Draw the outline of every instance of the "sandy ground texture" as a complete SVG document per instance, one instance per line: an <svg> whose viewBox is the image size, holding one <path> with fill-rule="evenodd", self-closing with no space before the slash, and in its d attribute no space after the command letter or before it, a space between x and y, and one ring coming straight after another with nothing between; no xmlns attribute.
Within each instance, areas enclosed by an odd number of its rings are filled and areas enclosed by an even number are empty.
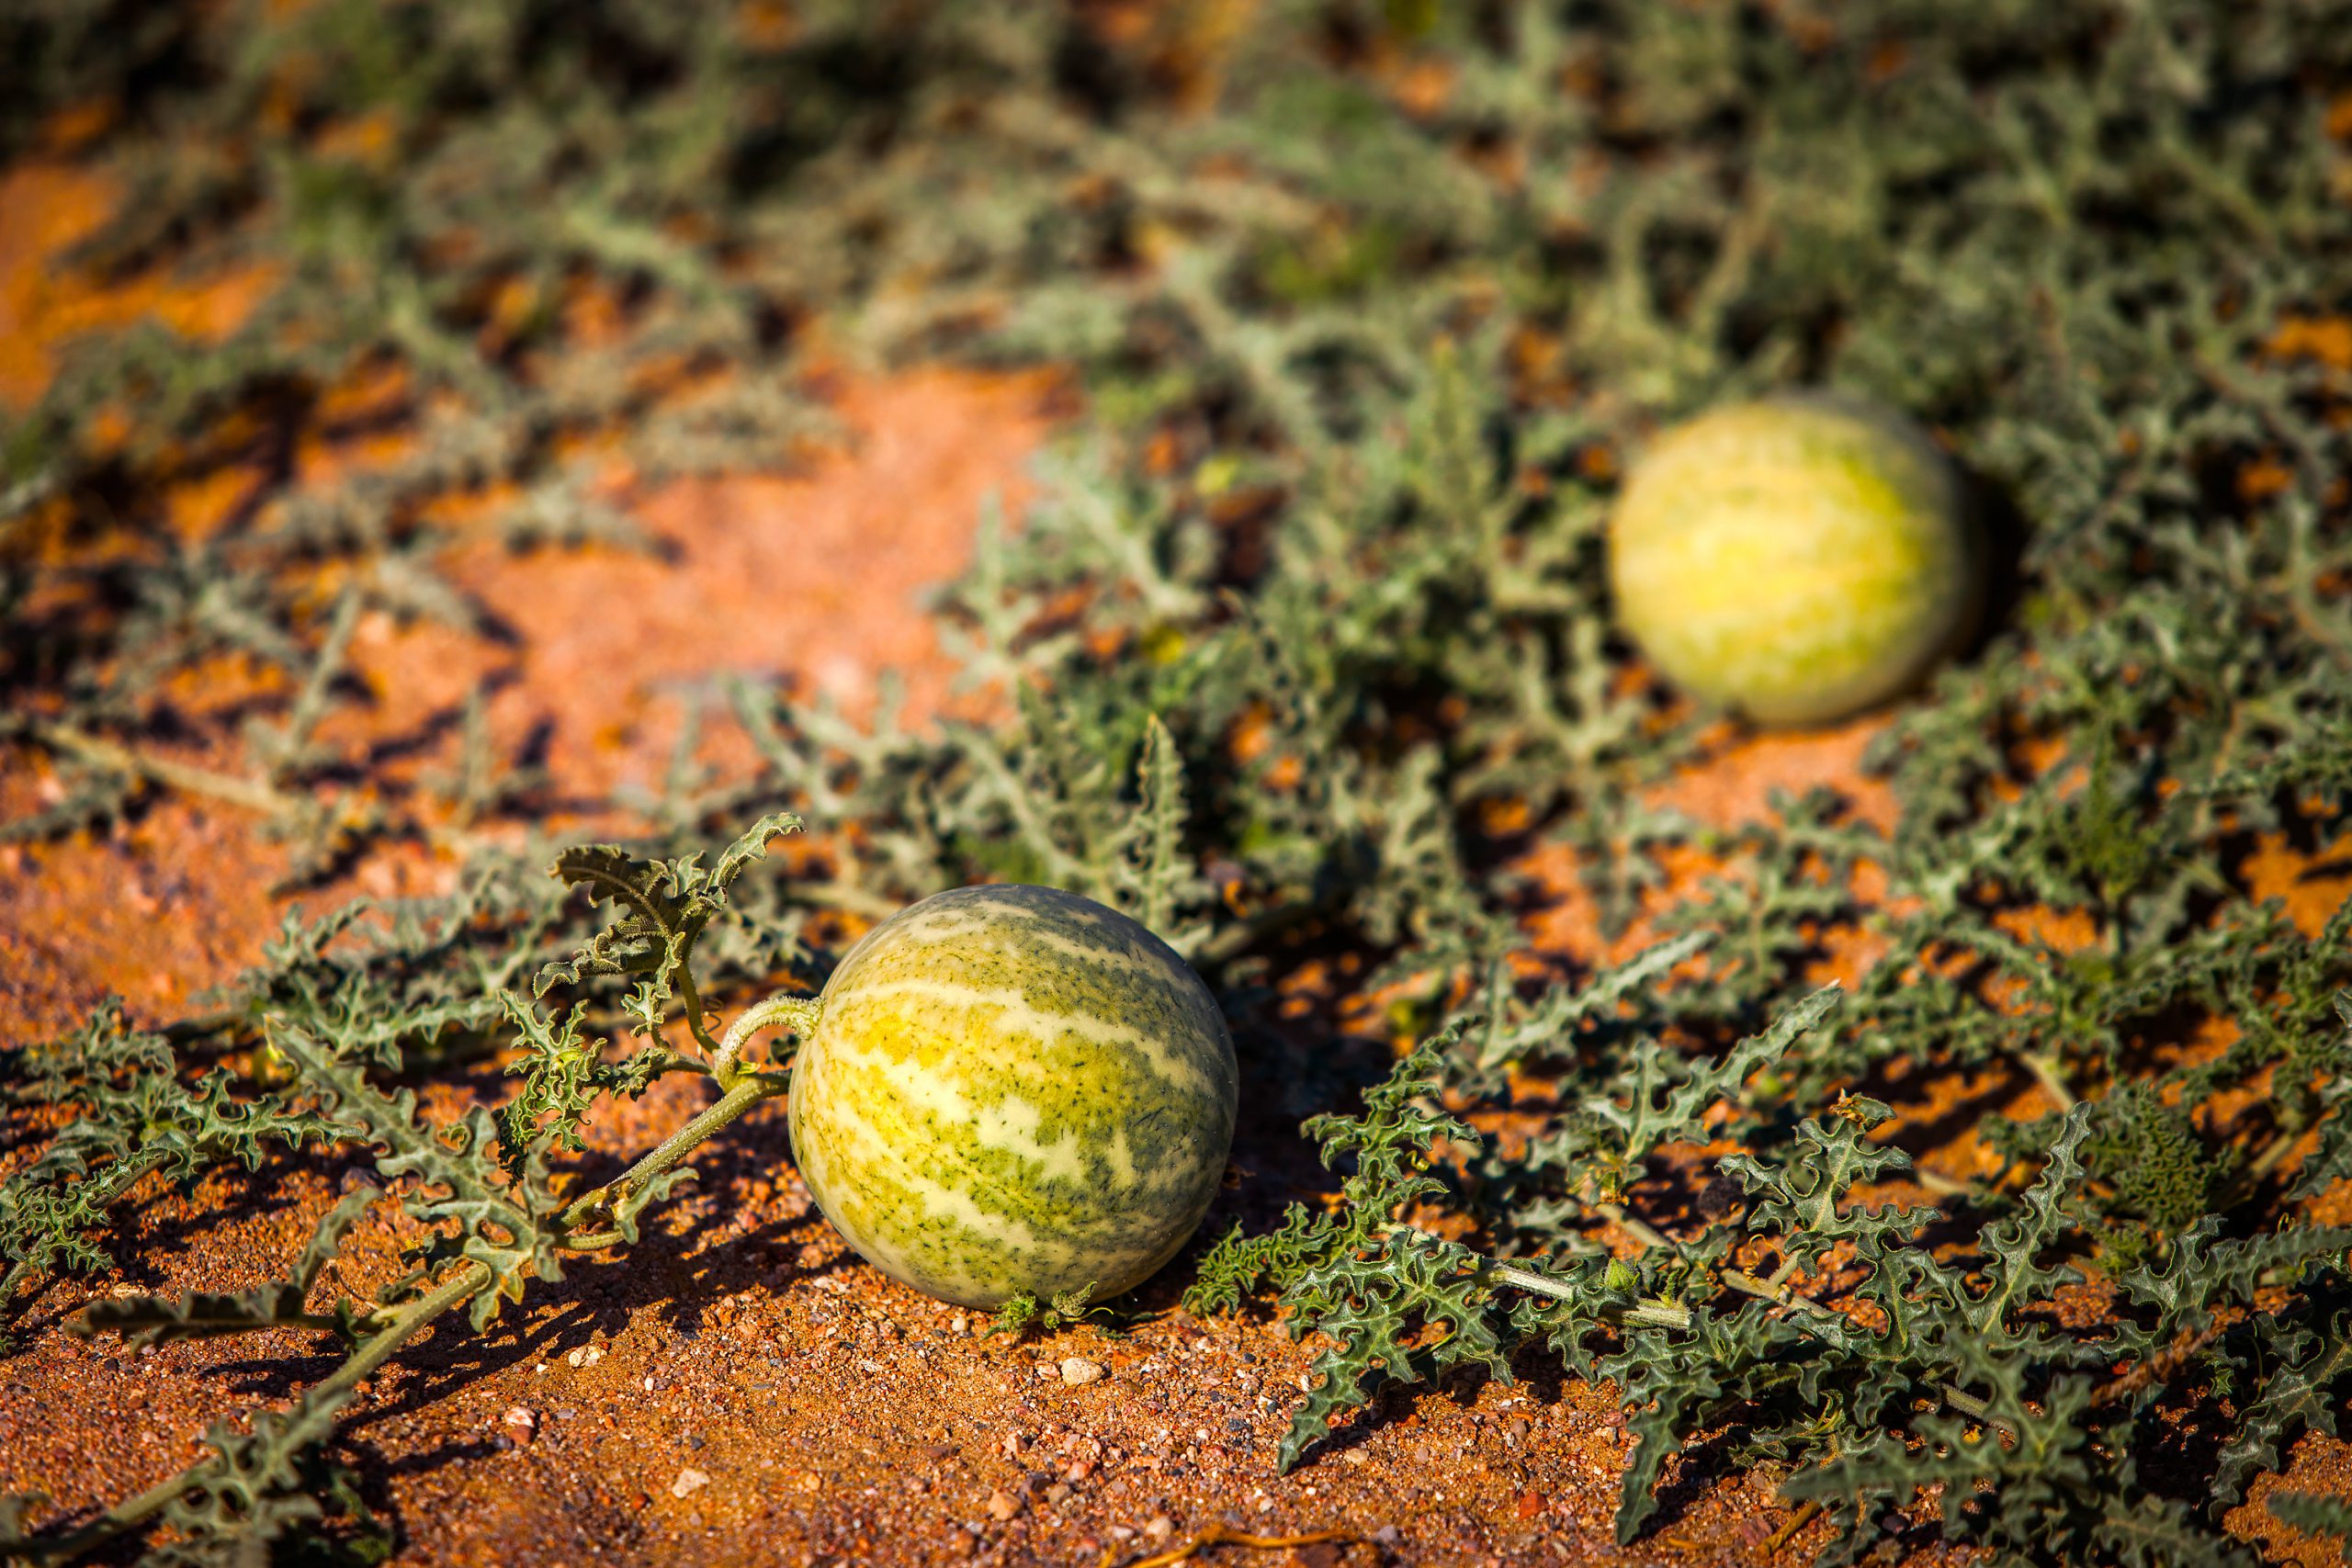
<svg viewBox="0 0 2352 1568"><path fill-rule="evenodd" d="M1330 1538L1288 1547L1204 1546L1201 1561L1314 1563L1751 1562L1785 1518L1770 1476L1674 1466L1661 1527L1627 1550L1611 1528L1628 1440L1611 1390L1566 1382L1531 1359L1521 1380L1391 1401L1286 1478L1272 1459L1309 1355L1261 1315L1201 1322L1176 1309L1185 1260L1139 1293L1154 1315L1121 1334L1089 1326L1014 1345L863 1266L814 1209L788 1161L782 1108L770 1105L701 1151L695 1183L627 1257L579 1262L483 1335L435 1328L364 1387L335 1453L399 1531L402 1563L1136 1562L1215 1533ZM667 564L599 548L526 558L458 550L450 570L520 635L506 648L370 622L356 641L374 705L334 742L365 758L439 729L480 682L502 738L540 733L557 791L595 797L657 774L674 734L681 682L720 671L796 682L860 703L884 668L907 673L918 713L955 701L918 595L964 565L985 498L1021 499L1025 461L1054 429L1053 380L926 371L831 387L843 437L794 475L673 487L642 509L677 552ZM0 852L0 1037L22 1041L68 1026L109 990L154 1022L253 960L281 909L266 891L286 853L233 807L169 798L119 832ZM0 1491L38 1491L76 1512L141 1489L195 1458L209 1421L288 1398L333 1366L314 1338L290 1333L128 1354L118 1340L69 1337L62 1324L105 1284L63 1281L40 1298L24 1351L0 1363ZM289 1260L356 1168L310 1157L139 1196L124 1209L123 1289L234 1290ZM91 299L49 279L42 260L99 197L73 175L21 170L0 184L0 398L32 396L52 344L74 327L153 311L199 332L235 318L249 285ZM1723 823L1760 813L1770 789L1833 782L1885 812L1855 771L1870 727L1737 743L1669 789L1676 805ZM1270 1065L1249 1063L1239 1182L1207 1224L1263 1223L1314 1174ZM711 1091L674 1078L594 1122L577 1181L600 1181L690 1113ZM458 857L421 848L376 854L311 900L446 888ZM1530 950L1593 959L1598 939L1563 862L1532 865L1554 901L1529 922ZM328 1287L359 1292L390 1276L399 1235L388 1223L368 1232ZM2352 1472L2345 1445L2314 1438L2294 1454L2291 1484L2343 1487ZM0 809L21 810L49 788L44 769L19 753L0 763ZM432 1112L504 1092L495 1064L432 1087ZM2287 862L2266 871L2317 917L2343 892ZM253 479L228 475L179 500L196 530ZM227 671L184 698L198 718L251 694ZM2250 1536L2271 1531L2265 1480L2234 1520ZM1963 1086L2028 1114L2030 1084ZM1816 1524L1775 1555L1804 1562L1822 1542ZM304 473L366 457L340 448L306 455ZM2298 1562L2325 1562L2318 1542L2278 1540ZM1963 1169L1973 1151L1955 1145L1934 1157Z"/></svg>

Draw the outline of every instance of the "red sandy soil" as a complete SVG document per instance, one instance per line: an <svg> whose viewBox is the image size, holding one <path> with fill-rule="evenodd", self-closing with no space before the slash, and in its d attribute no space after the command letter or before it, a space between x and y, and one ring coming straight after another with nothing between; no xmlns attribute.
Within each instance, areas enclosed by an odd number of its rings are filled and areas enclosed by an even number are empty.
<svg viewBox="0 0 2352 1568"><path fill-rule="evenodd" d="M1019 1345L977 1337L980 1325L865 1268L814 1210L786 1159L782 1110L770 1105L696 1156L700 1179L626 1258L581 1262L482 1336L437 1328L376 1378L348 1416L337 1455L400 1531L401 1562L1127 1562L1219 1526L1268 1535L1337 1530L1340 1540L1263 1553L1225 1545L1210 1560L1304 1562L1747 1562L1785 1517L1768 1476L1676 1475L1661 1528L1627 1551L1611 1528L1626 1442L1612 1393L1545 1374L1395 1402L1287 1478L1272 1462L1308 1355L1261 1317L1199 1322L1173 1309L1117 1337L1091 1326ZM677 552L666 564L618 551L455 553L457 578L520 635L513 648L371 620L355 643L374 708L329 738L352 750L444 726L476 682L493 682L492 728L510 742L544 725L556 788L594 796L659 776L690 679L738 671L865 702L883 669L906 673L917 714L942 712L950 673L917 600L965 564L983 498L1021 499L1025 461L1053 432L1053 381L932 371L833 385L845 438L798 473L671 487L639 510ZM286 855L232 807L168 798L119 832L0 852L0 1038L34 1039L69 1026L110 990L153 1023L254 960L282 909L267 892ZM138 1491L196 1458L208 1422L289 1394L333 1366L312 1337L289 1333L127 1354L118 1340L69 1337L63 1321L107 1282L62 1281L38 1300L22 1352L0 1364L0 1491L40 1491L72 1512ZM149 284L93 295L43 271L104 196L80 176L39 170L0 176L0 399L34 396L69 331L155 311L190 331L220 331L249 301L252 279L187 292ZM234 1290L292 1258L354 1168L311 1157L139 1196L124 1212L123 1289ZM1744 740L1669 790L1675 805L1722 823L1760 815L1769 788L1836 783L1874 813L1887 805L1856 773L1865 725L1820 735ZM691 1112L709 1090L675 1078L594 1123L578 1180L601 1180ZM413 849L374 854L325 897L439 890L458 869L453 856ZM1589 963L1600 944L1564 862L1535 865L1557 903L1531 925L1531 946ZM361 1292L391 1276L400 1233L388 1219L361 1240L329 1289ZM2298 1449L2289 1484L2344 1486L2352 1472L2345 1445L2314 1439ZM0 812L40 800L47 769L20 752L0 762ZM503 1092L494 1066L434 1087L433 1112ZM253 480L232 474L180 500L198 530ZM184 697L201 715L249 690L232 671ZM2233 1522L2256 1537L2278 1529L2259 1506L2267 1480ZM1266 1197L1241 1193L1209 1220L1268 1216ZM1103 1368L1100 1380L1072 1386L1057 1369L1069 1357ZM1778 1554L1801 1563L1822 1543L1816 1523ZM1172 1309L1182 1263L1141 1299ZM2273 1547L2317 1565L2323 1548L2308 1540ZM361 457L322 450L306 475Z"/></svg>

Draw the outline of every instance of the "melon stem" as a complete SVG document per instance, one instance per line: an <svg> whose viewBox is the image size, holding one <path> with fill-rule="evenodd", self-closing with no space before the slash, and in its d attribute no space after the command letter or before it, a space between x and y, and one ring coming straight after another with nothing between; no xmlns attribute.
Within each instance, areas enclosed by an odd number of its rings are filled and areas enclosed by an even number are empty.
<svg viewBox="0 0 2352 1568"><path fill-rule="evenodd" d="M769 1026L783 1026L807 1040L820 1015L821 1003L815 998L779 995L768 998L745 1010L724 1033L710 1068L721 1087L731 1087L740 1071L739 1059L742 1048L755 1032Z"/></svg>

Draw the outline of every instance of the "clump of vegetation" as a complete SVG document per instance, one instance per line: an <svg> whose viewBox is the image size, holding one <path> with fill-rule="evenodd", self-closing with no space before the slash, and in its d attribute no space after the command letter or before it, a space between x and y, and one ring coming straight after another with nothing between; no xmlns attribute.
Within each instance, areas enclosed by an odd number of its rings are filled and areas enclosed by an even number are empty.
<svg viewBox="0 0 2352 1568"><path fill-rule="evenodd" d="M478 1329L580 1248L627 1246L690 1143L772 1086L756 1067L622 1181L567 1201L550 1175L602 1099L711 1065L714 1008L827 976L826 911L876 914L976 879L1055 885L1136 915L1197 966L1238 1019L1245 1068L1287 1050L1253 998L1334 950L1418 1045L1383 1085L1309 1124L1342 1174L1341 1203L1221 1242L1198 1266L1201 1311L1266 1300L1324 1348L1283 1458L1308 1463L1377 1390L1554 1362L1619 1388L1637 1434L1619 1529L1639 1538L1685 1445L1781 1468L1792 1526L1824 1515L1833 1560L1955 1540L2022 1562L2239 1562L2219 1517L2307 1430L2334 1431L2352 1355L2343 1233L2313 1210L2352 1170L2352 910L2312 931L2259 891L2253 846L2312 852L2340 835L2352 769L2352 370L2341 352L2352 158L2325 107L2352 86L2352 12L2331 3L1777 6L1267 5L1238 32L1179 6L1114 39L1080 13L812 5L771 34L749 12L326 0L293 10L203 8L124 33L38 5L7 20L44 85L0 121L18 147L69 105L114 106L90 147L133 196L84 254L101 271L277 263L253 320L211 344L146 329L91 343L5 439L10 736L56 771L57 803L12 832L64 834L192 789L259 813L306 848L298 878L416 835L470 853L459 896L299 923L210 1010L148 1028L114 1011L10 1063L20 1113L50 1121L0 1184L13 1303L57 1275L104 1272L117 1203L146 1178L326 1147L433 1235L400 1285L313 1312L317 1269L377 1201L355 1193L289 1275L241 1296L111 1303L85 1326L166 1336L291 1323L344 1339L342 1370L174 1480L86 1524L0 1517L8 1551L48 1557L160 1524L184 1559L224 1561L286 1535L365 1529L328 1460L344 1391L459 1304ZM558 863L617 907L608 925L467 824L534 813L471 726L435 792L355 775L314 743L361 611L478 620L434 570L451 492L519 494L500 527L518 549L636 533L574 455L619 440L642 479L785 454L824 413L798 375L799 324L822 312L836 352L1053 360L1075 367L1090 409L1021 531L991 541L941 609L969 673L1018 694L1006 724L862 728L748 682L731 693L757 771L718 780L682 761L638 843ZM1912 411L2027 522L1984 649L1894 711L1869 752L1892 815L1821 790L1734 828L1662 809L1650 785L1737 742L1638 679L1608 612L1603 525L1624 460L1658 426L1723 400L1826 383ZM315 429L335 389L380 376L418 445L193 544L162 523L161 488L222 459L238 415ZM280 699L230 771L196 770L158 750L169 682L229 651L276 672ZM1624 964L1516 967L1531 848L1570 859L1611 933L1646 915L1655 942ZM486 1049L513 1065L516 1096L428 1128L408 1083L446 1054ZM749 874L781 811L823 829L804 875ZM1959 1160L1920 1109L1969 1104ZM2288 1494L2277 1517L2328 1529L2342 1510ZM1693 851L1715 868L1688 897L1662 892ZM1871 955L1823 993L1830 951Z"/></svg>
<svg viewBox="0 0 2352 1568"><path fill-rule="evenodd" d="M1092 1302L1095 1291L1091 1283L1062 1292L1042 1303L1033 1292L1017 1292L1004 1302L982 1334L983 1338L1002 1335L1017 1342L1032 1334L1051 1335L1086 1321L1090 1315L1108 1314L1108 1307Z"/></svg>

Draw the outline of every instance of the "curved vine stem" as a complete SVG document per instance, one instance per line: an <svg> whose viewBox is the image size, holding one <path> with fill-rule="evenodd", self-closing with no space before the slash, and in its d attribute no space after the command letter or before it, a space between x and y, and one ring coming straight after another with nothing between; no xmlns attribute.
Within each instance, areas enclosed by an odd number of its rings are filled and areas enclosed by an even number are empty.
<svg viewBox="0 0 2352 1568"><path fill-rule="evenodd" d="M820 1002L816 998L777 995L753 1006L737 1019L719 1042L710 1063L711 1072L723 1086L732 1086L740 1073L738 1063L741 1050L756 1032L774 1025L787 1028L805 1040L813 1029L820 1013Z"/></svg>

